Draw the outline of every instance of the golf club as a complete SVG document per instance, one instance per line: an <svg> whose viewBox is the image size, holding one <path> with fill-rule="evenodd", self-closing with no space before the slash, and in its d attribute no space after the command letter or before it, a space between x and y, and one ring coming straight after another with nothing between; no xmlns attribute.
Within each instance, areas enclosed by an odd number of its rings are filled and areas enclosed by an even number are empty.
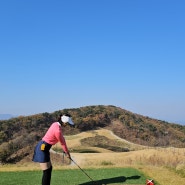
<svg viewBox="0 0 185 185"><path fill-rule="evenodd" d="M95 184L96 184L94 180L80 167L71 157L70 159L82 172Z"/></svg>

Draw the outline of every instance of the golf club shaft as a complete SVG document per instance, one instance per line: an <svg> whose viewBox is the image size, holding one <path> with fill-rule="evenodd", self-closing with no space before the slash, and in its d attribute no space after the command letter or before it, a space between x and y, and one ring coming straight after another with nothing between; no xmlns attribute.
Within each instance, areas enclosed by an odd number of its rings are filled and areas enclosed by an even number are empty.
<svg viewBox="0 0 185 185"><path fill-rule="evenodd" d="M90 180L94 182L94 181L82 168L71 158L70 158L73 163L75 163L76 166L87 176Z"/></svg>

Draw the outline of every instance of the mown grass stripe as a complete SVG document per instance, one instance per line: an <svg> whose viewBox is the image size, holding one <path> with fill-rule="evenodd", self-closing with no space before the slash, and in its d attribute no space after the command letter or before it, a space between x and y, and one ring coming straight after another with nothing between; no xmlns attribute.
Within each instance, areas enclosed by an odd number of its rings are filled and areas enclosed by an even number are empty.
<svg viewBox="0 0 185 185"><path fill-rule="evenodd" d="M116 185L122 184L126 185L127 184L132 185L137 184L137 185L141 184L145 184L147 178L144 174L137 170L133 168L114 168L106 169L108 168L104 169L85 169L85 172L95 181L100 184L107 184L111 185L112 184ZM0 172L0 184L7 185L37 185L41 184L42 171L26 171L24 172ZM51 184L54 185L88 185L92 184L88 177L83 174L80 170L76 169L69 169L65 170L53 170Z"/></svg>

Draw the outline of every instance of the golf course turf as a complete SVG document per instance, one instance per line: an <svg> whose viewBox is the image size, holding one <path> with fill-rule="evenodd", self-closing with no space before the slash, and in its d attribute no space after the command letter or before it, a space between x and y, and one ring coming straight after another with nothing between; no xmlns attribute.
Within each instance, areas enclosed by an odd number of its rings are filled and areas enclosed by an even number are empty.
<svg viewBox="0 0 185 185"><path fill-rule="evenodd" d="M107 184L111 185L112 184L116 185L115 184L119 185L124 184L140 185L145 184L147 177L139 171L133 168L106 168L102 169L84 169L84 171L94 180L92 181L79 169L54 170L53 170L52 174L51 185L89 185L94 184L98 185ZM41 184L42 171L23 171L19 172L17 171L15 172L0 172L0 184L7 185L37 185Z"/></svg>

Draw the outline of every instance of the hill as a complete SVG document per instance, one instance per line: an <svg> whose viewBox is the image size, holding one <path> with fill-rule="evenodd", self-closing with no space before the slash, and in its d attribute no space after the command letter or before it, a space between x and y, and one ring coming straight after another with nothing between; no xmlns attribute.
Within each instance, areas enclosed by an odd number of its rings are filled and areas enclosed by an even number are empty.
<svg viewBox="0 0 185 185"><path fill-rule="evenodd" d="M14 115L8 114L0 114L0 120L5 120L15 117Z"/></svg>
<svg viewBox="0 0 185 185"><path fill-rule="evenodd" d="M128 141L139 145L167 147L185 147L185 126L170 123L136 114L118 107L112 106L106 106L101 105L97 106L89 106L72 109L65 109L53 112L54 113L45 113L22 117L12 118L12 119L0 121L0 163L12 163L17 162L30 155L33 153L33 147L37 141L41 139L52 122L56 121L59 114L63 113L67 113L71 114L75 123L75 128L65 127L64 134L68 136L80 133L85 131L96 130L101 128L105 128L111 131L116 135ZM127 152L134 149L127 146L121 146L118 141L114 142L109 140L105 135L97 135L94 137L88 137L81 140L81 146L97 147L114 152ZM99 142L94 142L94 140Z"/></svg>

